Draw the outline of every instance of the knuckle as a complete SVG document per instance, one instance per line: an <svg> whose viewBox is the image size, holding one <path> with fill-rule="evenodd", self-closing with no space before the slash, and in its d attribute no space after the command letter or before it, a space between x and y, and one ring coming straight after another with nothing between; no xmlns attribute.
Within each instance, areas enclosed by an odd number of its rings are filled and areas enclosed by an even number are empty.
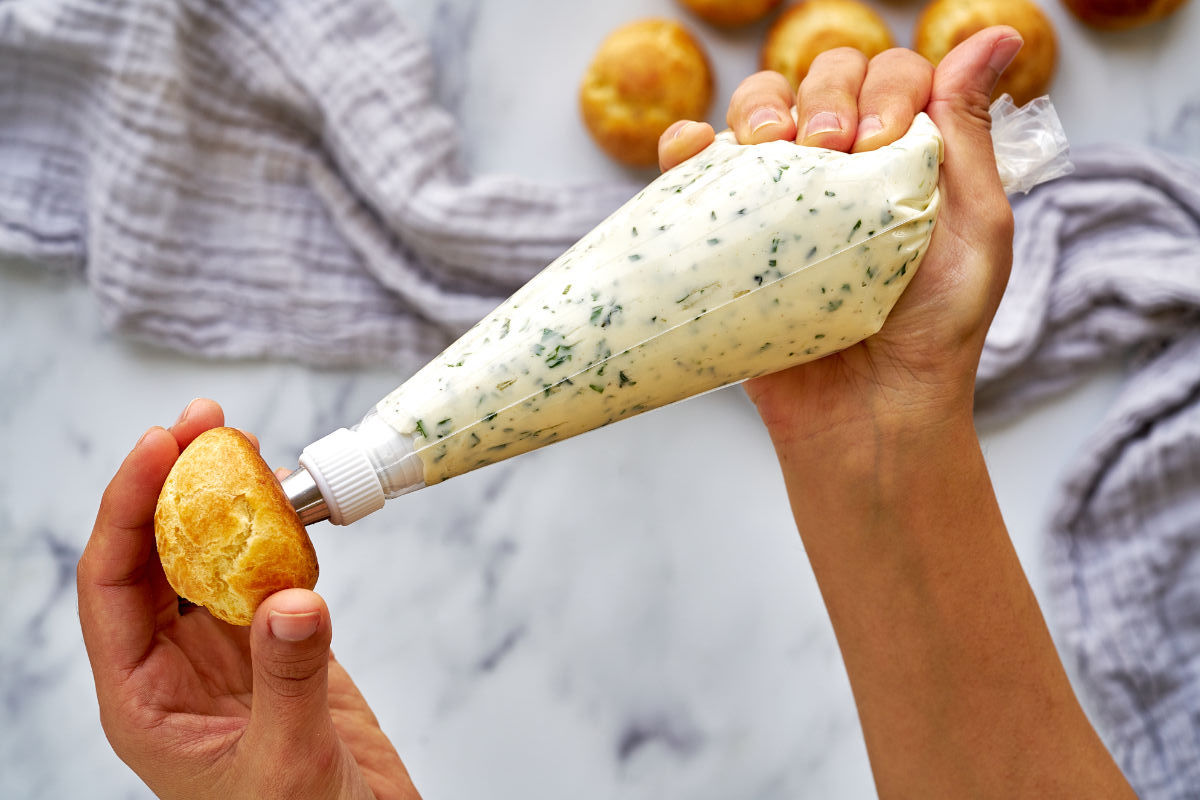
<svg viewBox="0 0 1200 800"><path fill-rule="evenodd" d="M790 104L790 88L781 91L779 86L766 81L760 81L752 83L742 83L731 98L726 117L727 123L733 128L745 122L752 111L757 108L767 106L782 111L786 110Z"/></svg>
<svg viewBox="0 0 1200 800"><path fill-rule="evenodd" d="M922 56L911 50L900 47L892 47L877 54L869 60L869 69L883 68L933 72L933 65Z"/></svg>
<svg viewBox="0 0 1200 800"><path fill-rule="evenodd" d="M287 697L297 697L307 693L312 680L319 675L321 668L327 663L325 658L309 657L295 658L277 658L266 664L259 670L261 677L274 693Z"/></svg>
<svg viewBox="0 0 1200 800"><path fill-rule="evenodd" d="M859 50L849 46L841 46L822 51L813 61L814 66L819 63L824 66L842 67L860 65L866 65L868 61L866 55Z"/></svg>
<svg viewBox="0 0 1200 800"><path fill-rule="evenodd" d="M856 101L867 71L868 59L862 52L850 47L838 47L821 53L816 57L800 84L799 92L801 99L825 98L843 104Z"/></svg>
<svg viewBox="0 0 1200 800"><path fill-rule="evenodd" d="M985 132L990 131L992 122L989 110L990 102L990 96L979 88L971 87L949 98L948 103L954 114L959 117L967 120L973 125L981 127Z"/></svg>
<svg viewBox="0 0 1200 800"><path fill-rule="evenodd" d="M743 80L736 88L731 96L731 106L752 99L768 96L773 98L779 95L781 85L787 87L786 77L777 72L765 70L753 74Z"/></svg>

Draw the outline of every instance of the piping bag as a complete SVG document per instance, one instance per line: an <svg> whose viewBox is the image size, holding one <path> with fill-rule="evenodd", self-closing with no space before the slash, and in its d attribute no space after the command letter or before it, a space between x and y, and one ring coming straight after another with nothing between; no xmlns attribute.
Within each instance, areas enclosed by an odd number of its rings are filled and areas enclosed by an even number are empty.
<svg viewBox="0 0 1200 800"><path fill-rule="evenodd" d="M385 500L651 409L835 353L877 333L926 253L940 206L938 179L943 143L934 123L922 112L900 140L873 151L854 155L781 141L739 146L727 131L701 153L657 178L404 383L377 403L355 426L334 431L302 450L298 468L281 483L305 525L325 519L343 526L383 507ZM993 141L1001 180L1010 195L1071 171L1065 134L1047 97L1018 108L1004 95L991 107Z"/></svg>

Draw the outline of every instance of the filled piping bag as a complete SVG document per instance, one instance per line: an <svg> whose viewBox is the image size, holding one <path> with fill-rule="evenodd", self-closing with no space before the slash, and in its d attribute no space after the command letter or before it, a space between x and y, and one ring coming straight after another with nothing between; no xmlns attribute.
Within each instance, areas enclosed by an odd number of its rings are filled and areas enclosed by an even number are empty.
<svg viewBox="0 0 1200 800"><path fill-rule="evenodd" d="M739 146L727 131L701 153L659 177L374 407L354 428L338 430L305 448L298 468L282 484L305 524L327 518L346 525L383 506L385 500L663 405L835 353L876 333L922 261L940 208L938 180L943 144L935 124L922 112L901 139L871 152L848 154L781 141ZM1006 95L992 105L993 139L1001 181L1010 194L1070 172L1065 136L1047 97L1017 109Z"/></svg>

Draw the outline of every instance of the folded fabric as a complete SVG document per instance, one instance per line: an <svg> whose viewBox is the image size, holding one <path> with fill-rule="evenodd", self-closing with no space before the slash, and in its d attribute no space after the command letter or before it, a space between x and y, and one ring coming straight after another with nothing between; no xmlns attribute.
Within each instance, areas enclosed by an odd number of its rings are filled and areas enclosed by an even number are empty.
<svg viewBox="0 0 1200 800"><path fill-rule="evenodd" d="M1142 798L1195 798L1200 784L1200 165L1144 149L1109 147L1075 155L1076 174L1039 187L1015 205L1014 267L1009 287L989 334L979 371L977 405L984 412L1013 414L1072 384L1100 364L1117 357L1129 359L1127 383L1097 433L1070 471L1057 497L1049 531L1050 622L1106 741Z"/></svg>
<svg viewBox="0 0 1200 800"><path fill-rule="evenodd" d="M0 254L84 271L111 327L168 347L220 357L272 356L318 364L397 364L402 372L417 368L630 196L634 186L544 184L513 177L470 177L464 171L454 119L435 103L433 62L429 48L385 1L359 0L11 0L0 5Z"/></svg>
<svg viewBox="0 0 1200 800"><path fill-rule="evenodd" d="M630 186L548 186L518 178L468 176L452 118L435 104L430 51L386 3L354 0L10 0L0 5L0 255L83 272L112 328L180 350L218 357L268 356L322 365L395 363L401 371L417 368L629 196ZM1200 166L1143 149L1107 148L1076 155L1077 171L1015 202L1017 229L1013 278L982 355L977 394L980 411L1013 414L1077 381L1104 360L1133 355L1128 386L1065 483L1051 526L1051 623L1108 744L1144 798L1191 798L1200 782L1200 253Z"/></svg>

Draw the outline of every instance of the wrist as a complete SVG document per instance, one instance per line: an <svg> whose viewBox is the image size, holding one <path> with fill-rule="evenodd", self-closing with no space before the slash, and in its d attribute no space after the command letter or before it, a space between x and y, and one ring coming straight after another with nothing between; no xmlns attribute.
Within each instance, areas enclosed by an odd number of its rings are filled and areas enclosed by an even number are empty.
<svg viewBox="0 0 1200 800"><path fill-rule="evenodd" d="M889 541L902 552L908 545L888 534L903 528L918 536L929 530L924 512L959 505L959 501L990 490L972 414L959 408L931 407L892 409L886 413L869 413L820 428L806 427L801 434L795 426L776 426L771 432L797 526L813 561L820 561L827 551L846 554L855 542ZM970 488L950 484L969 477ZM884 555L875 549L874 557Z"/></svg>
<svg viewBox="0 0 1200 800"><path fill-rule="evenodd" d="M848 460L867 460L872 466L882 457L897 458L916 455L949 442L977 442L974 424L973 395L916 398L906 395L888 396L882 393L856 397L850 402L825 401L816 405L799 405L752 392L752 396L780 458L793 468L810 468L829 478L837 477L830 469Z"/></svg>

